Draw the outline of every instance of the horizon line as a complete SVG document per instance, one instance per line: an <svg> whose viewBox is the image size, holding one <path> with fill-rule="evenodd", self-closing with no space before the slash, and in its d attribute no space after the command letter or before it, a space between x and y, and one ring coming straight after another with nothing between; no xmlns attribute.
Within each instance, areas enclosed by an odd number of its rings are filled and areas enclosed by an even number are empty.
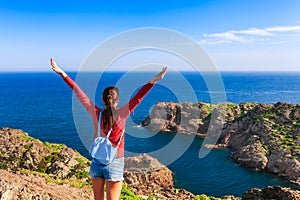
<svg viewBox="0 0 300 200"><path fill-rule="evenodd" d="M221 73L228 72L236 73L235 72L239 73L243 72L248 73L259 73L257 72L264 73L300 73L300 70L228 70L208 71L200 71L194 70L196 71L188 70L179 70L175 71L171 71L168 73L177 72L184 72L182 73L191 72L201 72L206 73L217 72ZM67 73L79 73L77 72L84 73L101 73L105 72L114 73L124 73L128 72L135 73L151 73L156 72L155 70L139 71L118 70L114 70L98 71L83 71L69 70L64 71ZM38 71L40 70L24 71L1 71L0 69L0 73L53 73L53 71L49 70L44 70Z"/></svg>

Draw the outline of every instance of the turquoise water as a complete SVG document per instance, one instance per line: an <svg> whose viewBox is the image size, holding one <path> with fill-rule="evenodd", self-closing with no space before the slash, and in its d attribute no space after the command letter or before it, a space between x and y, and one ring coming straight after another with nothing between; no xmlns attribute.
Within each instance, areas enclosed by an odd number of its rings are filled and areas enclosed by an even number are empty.
<svg viewBox="0 0 300 200"><path fill-rule="evenodd" d="M300 103L300 73L222 73L225 91L208 91L207 86L200 75L193 73L183 73L181 78L175 74L169 73L161 84L154 87L131 116L126 127L126 151L140 153L146 152L150 154L163 148L174 141L175 135L167 133L153 133L144 128L135 128L134 125L139 124L148 114L155 103L162 101L193 101L195 94L198 101L210 102L213 94L226 94L226 100L234 103L249 102L272 103L280 101L292 103ZM84 155L88 156L86 149L83 145L78 134L81 129L91 134L92 130L90 120L84 109L78 111L83 122L77 123L73 114L78 117L72 106L72 92L59 76L53 73L1 73L0 78L0 127L9 127L22 129L40 140L58 143L64 143L77 150ZM230 161L231 152L227 150L212 150L206 157L199 159L198 154L202 142L202 138L195 138L192 143L188 144L191 139L187 136L180 136L179 142L167 151L155 156L162 162L175 155L180 158L167 165L173 171L177 187L184 188L196 194L204 193L210 195L219 196L232 194L240 197L248 189L254 187L263 187L270 185L292 186L287 182L268 173L252 171L241 167ZM133 73L127 75L128 79L120 86L121 90L121 103L127 102L127 98L122 98L133 95L128 88L133 86L138 87L142 82L146 82L153 74L149 73ZM118 85L120 79L125 73L108 73L103 76L98 87L98 91L109 85ZM191 86L193 91L187 90L182 81L182 76ZM82 88L90 95L94 91L89 91L89 80ZM100 92L96 92L96 104L101 105ZM180 150L183 145L189 146L187 151ZM87 78L97 76L99 74L86 74ZM75 79L75 73L69 73ZM177 90L170 89L170 85Z"/></svg>

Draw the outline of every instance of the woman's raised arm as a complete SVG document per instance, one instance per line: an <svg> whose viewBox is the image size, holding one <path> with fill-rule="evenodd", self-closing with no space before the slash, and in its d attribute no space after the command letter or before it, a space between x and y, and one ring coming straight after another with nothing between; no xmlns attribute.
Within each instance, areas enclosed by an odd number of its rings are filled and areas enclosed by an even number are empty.
<svg viewBox="0 0 300 200"><path fill-rule="evenodd" d="M130 100L129 102L121 107L120 108L122 114L126 117L133 111L146 95L152 88L157 81L163 79L164 76L167 70L167 68L168 67L164 66L161 71L161 72L156 75L141 88L139 90Z"/></svg>
<svg viewBox="0 0 300 200"><path fill-rule="evenodd" d="M164 66L161 71L160 73L159 73L150 80L149 83L153 83L153 84L157 82L159 80L163 79L163 77L164 77L167 70L167 66Z"/></svg>
<svg viewBox="0 0 300 200"><path fill-rule="evenodd" d="M52 70L63 77L64 78L66 78L68 75L58 66L57 65L55 61L54 61L52 57L50 60L51 67L52 65Z"/></svg>
<svg viewBox="0 0 300 200"><path fill-rule="evenodd" d="M93 117L94 117L96 109L100 109L94 105L94 104L88 97L79 87L57 64L51 57L50 61L51 67L52 65L52 70L58 74L61 75L64 80L75 93L77 97L82 104L92 116Z"/></svg>

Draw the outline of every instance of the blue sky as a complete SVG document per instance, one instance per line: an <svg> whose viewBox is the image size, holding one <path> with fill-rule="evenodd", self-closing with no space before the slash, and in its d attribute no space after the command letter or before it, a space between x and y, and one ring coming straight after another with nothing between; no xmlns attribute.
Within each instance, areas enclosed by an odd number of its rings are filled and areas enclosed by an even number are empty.
<svg viewBox="0 0 300 200"><path fill-rule="evenodd" d="M186 35L196 41L207 53L220 71L300 71L300 1L296 0L200 0L191 1L187 0L181 0L168 1L164 0L140 1L135 0L117 1L26 1L17 0L11 1L1 0L0 5L0 60L0 71L49 71L50 67L48 61L50 57L54 57L59 65L70 71L77 71L84 60L95 47L108 38L121 32L136 28L149 27L158 27L171 29ZM174 63L171 57L166 56L162 62L175 68L184 70L184 65L179 62ZM130 55L126 62L126 66L119 66L120 70L130 68ZM141 59L149 52L144 52ZM137 59L141 56L137 54Z"/></svg>

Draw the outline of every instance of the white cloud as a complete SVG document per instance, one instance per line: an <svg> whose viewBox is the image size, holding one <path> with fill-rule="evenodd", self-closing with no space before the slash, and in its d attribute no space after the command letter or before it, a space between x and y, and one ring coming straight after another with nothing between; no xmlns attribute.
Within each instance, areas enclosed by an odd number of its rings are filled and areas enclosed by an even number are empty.
<svg viewBox="0 0 300 200"><path fill-rule="evenodd" d="M208 43L214 43L212 42L221 43L228 43L234 41L240 42L244 42L244 38L241 37L236 35L236 34L229 32L226 32L222 33L208 34L204 34L204 37L208 38Z"/></svg>
<svg viewBox="0 0 300 200"><path fill-rule="evenodd" d="M298 26L278 26L268 27L263 29L255 28L251 28L243 30L231 30L224 32L208 34L203 34L204 39L199 42L199 43L204 44L219 44L224 43L243 42L249 42L260 41L260 42L264 41L264 42L268 41L273 42L270 38L278 35L279 34L283 34L287 32L295 32L300 31L300 25L296 25Z"/></svg>
<svg viewBox="0 0 300 200"><path fill-rule="evenodd" d="M231 33L238 34L252 35L257 36L269 36L273 35L272 33L266 30L254 28L249 28L251 29L236 31L230 31Z"/></svg>
<svg viewBox="0 0 300 200"><path fill-rule="evenodd" d="M296 31L300 31L300 26L276 26L274 27L266 28L267 31L274 32L285 32Z"/></svg>

